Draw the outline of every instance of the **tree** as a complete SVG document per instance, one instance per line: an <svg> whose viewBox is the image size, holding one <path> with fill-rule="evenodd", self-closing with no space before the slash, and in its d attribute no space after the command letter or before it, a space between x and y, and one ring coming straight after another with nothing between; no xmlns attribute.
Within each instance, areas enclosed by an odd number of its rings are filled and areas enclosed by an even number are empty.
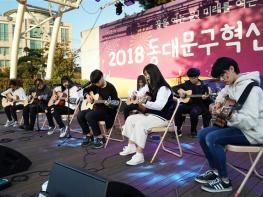
<svg viewBox="0 0 263 197"><path fill-rule="evenodd" d="M175 1L173 0L137 0L144 8L146 10L160 5L171 2L171 1Z"/></svg>
<svg viewBox="0 0 263 197"><path fill-rule="evenodd" d="M43 58L44 50L42 49L30 49L26 47L25 47L24 51L26 52L26 55L19 58L18 61L17 71L18 73L18 78L29 78L34 79L38 77L43 77L45 74L45 59Z"/></svg>
<svg viewBox="0 0 263 197"><path fill-rule="evenodd" d="M76 51L71 50L68 45L69 44L61 43L57 43L55 51L54 60L52 70L52 79L59 79L63 76L66 75L70 77L74 77L74 71L76 67L76 62L75 62L78 57L78 52ZM47 60L48 56L47 50L48 52L49 45L46 45L45 49L44 50L46 51L44 59Z"/></svg>

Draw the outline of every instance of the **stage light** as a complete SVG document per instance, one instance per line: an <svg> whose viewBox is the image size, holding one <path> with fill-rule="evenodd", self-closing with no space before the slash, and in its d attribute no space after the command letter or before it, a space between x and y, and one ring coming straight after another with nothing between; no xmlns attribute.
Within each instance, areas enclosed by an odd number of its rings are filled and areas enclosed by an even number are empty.
<svg viewBox="0 0 263 197"><path fill-rule="evenodd" d="M126 6L129 6L134 4L135 2L135 0L125 0L124 3Z"/></svg>
<svg viewBox="0 0 263 197"><path fill-rule="evenodd" d="M119 1L118 0L115 4L116 8L116 15L120 15L122 12L122 6L125 6Z"/></svg>

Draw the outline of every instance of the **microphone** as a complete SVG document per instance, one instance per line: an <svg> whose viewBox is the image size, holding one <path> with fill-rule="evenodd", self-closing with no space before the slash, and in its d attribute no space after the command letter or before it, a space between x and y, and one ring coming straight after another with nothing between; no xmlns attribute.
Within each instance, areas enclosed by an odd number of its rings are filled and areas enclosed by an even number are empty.
<svg viewBox="0 0 263 197"><path fill-rule="evenodd" d="M86 84L80 86L78 90L76 91L79 91L86 88L92 84L91 82L87 82Z"/></svg>

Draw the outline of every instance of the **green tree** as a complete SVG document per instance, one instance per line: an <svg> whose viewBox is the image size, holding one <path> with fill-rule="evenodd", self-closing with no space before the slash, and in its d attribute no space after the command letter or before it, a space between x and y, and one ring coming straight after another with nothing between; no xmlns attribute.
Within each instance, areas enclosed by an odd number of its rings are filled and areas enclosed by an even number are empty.
<svg viewBox="0 0 263 197"><path fill-rule="evenodd" d="M175 1L173 0L137 0L146 10L160 5L171 2L171 1Z"/></svg>
<svg viewBox="0 0 263 197"><path fill-rule="evenodd" d="M19 58L18 61L17 70L18 74L18 78L22 78L25 79L29 78L34 79L38 77L43 77L45 74L45 60L43 56L44 52L44 50L42 49L30 49L26 47L24 50L26 53L26 55Z"/></svg>
<svg viewBox="0 0 263 197"><path fill-rule="evenodd" d="M74 71L76 67L76 60L78 57L78 52L70 49L68 44L62 43L57 43L55 51L53 66L52 71L52 79L59 79L63 76L66 75L70 77L74 77ZM44 50L46 51L44 59L47 60L47 56L48 46L47 44Z"/></svg>

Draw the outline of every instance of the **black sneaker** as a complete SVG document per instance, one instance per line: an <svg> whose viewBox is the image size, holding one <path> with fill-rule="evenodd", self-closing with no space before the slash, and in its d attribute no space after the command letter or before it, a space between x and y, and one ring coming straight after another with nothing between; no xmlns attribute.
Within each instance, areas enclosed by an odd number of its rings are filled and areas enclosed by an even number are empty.
<svg viewBox="0 0 263 197"><path fill-rule="evenodd" d="M223 192L232 191L232 185L230 180L229 179L229 183L226 183L219 177L214 180L207 183L201 186L201 189L206 190L204 191L215 193L219 192Z"/></svg>
<svg viewBox="0 0 263 197"><path fill-rule="evenodd" d="M25 129L26 125L22 125L18 127L21 129Z"/></svg>
<svg viewBox="0 0 263 197"><path fill-rule="evenodd" d="M208 182L216 179L217 177L218 179L218 174L216 173L212 170L209 170L204 173L200 175L195 178L195 181L199 183L204 183L202 184L207 183L208 183Z"/></svg>
<svg viewBox="0 0 263 197"><path fill-rule="evenodd" d="M181 130L177 130L177 133L179 137L182 137L182 131Z"/></svg>
<svg viewBox="0 0 263 197"><path fill-rule="evenodd" d="M197 132L191 132L191 137L193 138L197 138Z"/></svg>
<svg viewBox="0 0 263 197"><path fill-rule="evenodd" d="M106 143L106 141L105 137L101 138L97 138L94 140L93 147L94 149L98 149L103 148L105 143Z"/></svg>
<svg viewBox="0 0 263 197"><path fill-rule="evenodd" d="M81 144L82 147L83 145L83 147L91 145L94 141L94 137L92 136L86 136L83 140Z"/></svg>

